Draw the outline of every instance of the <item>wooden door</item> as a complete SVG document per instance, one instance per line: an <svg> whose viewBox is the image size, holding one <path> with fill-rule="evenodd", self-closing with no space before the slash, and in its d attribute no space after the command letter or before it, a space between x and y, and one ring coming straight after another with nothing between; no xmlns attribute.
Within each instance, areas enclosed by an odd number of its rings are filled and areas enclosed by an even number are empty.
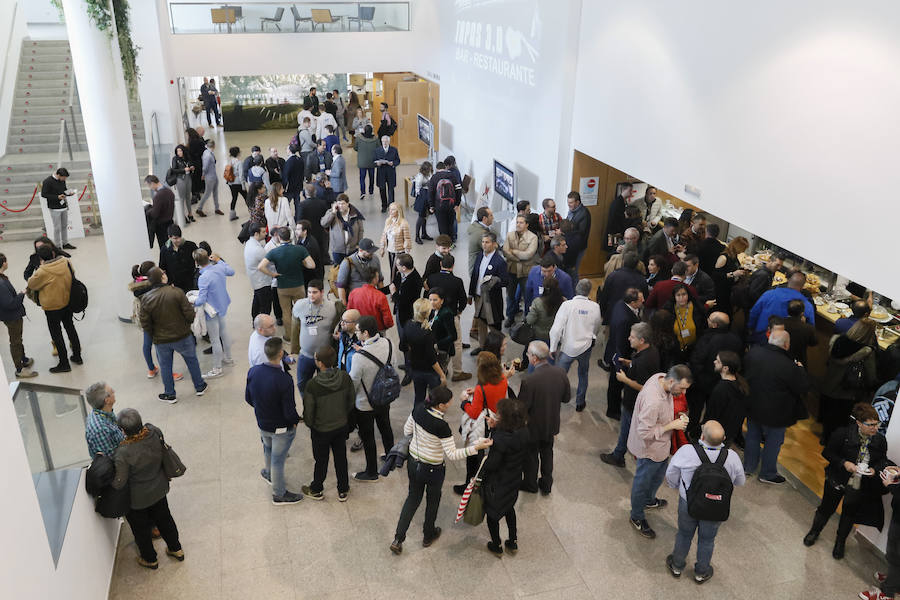
<svg viewBox="0 0 900 600"><path fill-rule="evenodd" d="M417 113L427 117L432 103L429 94L429 84L424 81L399 81L396 85L398 130L393 142L397 147L403 163L411 163L428 157L428 148L418 139Z"/></svg>

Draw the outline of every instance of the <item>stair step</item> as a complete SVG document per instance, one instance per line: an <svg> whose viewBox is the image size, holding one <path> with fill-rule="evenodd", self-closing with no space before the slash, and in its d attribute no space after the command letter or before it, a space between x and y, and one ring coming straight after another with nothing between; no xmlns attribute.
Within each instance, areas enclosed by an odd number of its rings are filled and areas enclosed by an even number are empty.
<svg viewBox="0 0 900 600"><path fill-rule="evenodd" d="M17 82L28 81L57 81L74 80L74 75L69 71L65 71L61 76L59 73L34 69L30 70L19 70L17 78Z"/></svg>
<svg viewBox="0 0 900 600"><path fill-rule="evenodd" d="M32 98L51 97L65 97L67 103L69 93L68 82L65 82L60 86L53 87L49 86L39 87L17 86L14 95L14 103L24 99Z"/></svg>

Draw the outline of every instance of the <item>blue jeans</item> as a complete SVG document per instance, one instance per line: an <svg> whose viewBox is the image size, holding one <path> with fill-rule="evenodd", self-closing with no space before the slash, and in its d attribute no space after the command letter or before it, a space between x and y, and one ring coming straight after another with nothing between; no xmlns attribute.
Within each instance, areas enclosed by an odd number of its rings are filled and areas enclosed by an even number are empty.
<svg viewBox="0 0 900 600"><path fill-rule="evenodd" d="M578 381L576 393L576 407L584 406L586 402L586 393L588 386L588 377L590 358L593 345L578 356L572 357L563 352L559 352L558 365L568 373L569 368L574 361L578 362L577 372L578 374Z"/></svg>
<svg viewBox="0 0 900 600"><path fill-rule="evenodd" d="M297 361L297 386L301 395L304 393L306 384L312 378L316 371L315 359L299 354Z"/></svg>
<svg viewBox="0 0 900 600"><path fill-rule="evenodd" d="M202 378L199 363L197 358L195 340L189 335L175 342L156 344L157 356L164 386L164 392L168 395L175 395L174 379L172 374L173 362L173 353L178 352L185 361L196 391L203 389L205 384Z"/></svg>
<svg viewBox="0 0 900 600"><path fill-rule="evenodd" d="M213 355L213 366L218 369L222 367L223 358L231 361L231 339L226 327L224 314L218 314L214 317L207 317L206 323L210 341L212 345Z"/></svg>
<svg viewBox="0 0 900 600"><path fill-rule="evenodd" d="M656 462L648 458L637 458L637 466L633 480L631 495L631 520L645 520L645 507L655 499L658 490L664 478L668 462L668 457L661 462Z"/></svg>
<svg viewBox="0 0 900 600"><path fill-rule="evenodd" d="M672 553L674 566L682 571L686 565L686 558L690 549L695 530L697 534L697 552L694 573L698 575L705 575L709 573L710 563L714 548L714 543L720 522L697 520L689 515L686 500L679 495L678 516L678 530L676 534L674 549Z"/></svg>
<svg viewBox="0 0 900 600"><path fill-rule="evenodd" d="M759 424L748 418L748 430L745 439L744 468L745 472L750 473L755 472L761 456L762 461L759 476L764 479L771 479L778 475L777 466L777 461L781 446L783 445L786 429L782 427L770 427ZM765 444L760 454L760 447L763 437L765 437Z"/></svg>
<svg viewBox="0 0 900 600"><path fill-rule="evenodd" d="M428 390L432 389L440 384L440 379L436 372L432 371L420 371L411 369L409 372L413 381L414 387L414 407L424 401Z"/></svg>
<svg viewBox="0 0 900 600"><path fill-rule="evenodd" d="M620 424L620 431L616 447L615 448L612 453L617 459L624 459L627 449L627 442L630 429L630 425L632 420L632 412L627 410L623 404L621 409Z"/></svg>
<svg viewBox="0 0 900 600"><path fill-rule="evenodd" d="M148 369L152 371L155 367L152 356L152 335L148 332L144 330L143 344L142 349L144 358L147 365Z"/></svg>
<svg viewBox="0 0 900 600"><path fill-rule="evenodd" d="M366 184L366 175L368 174L369 181L368 192L369 195L373 194L374 190L375 171L375 167L359 167L359 175L360 191L361 195L366 193L365 182Z"/></svg>
<svg viewBox="0 0 900 600"><path fill-rule="evenodd" d="M522 298L527 280L527 277L519 277L515 278L511 278L507 291L507 308L506 313L508 318L514 317L519 311L519 304Z"/></svg>
<svg viewBox="0 0 900 600"><path fill-rule="evenodd" d="M292 426L286 432L277 434L260 430L261 440L263 447L265 462L264 470L270 475L273 491L273 496L279 497L284 495L286 491L286 485L284 475L284 466L287 455L296 434L296 426Z"/></svg>
<svg viewBox="0 0 900 600"><path fill-rule="evenodd" d="M339 266L342 262L348 255L343 253L331 252L333 264Z"/></svg>

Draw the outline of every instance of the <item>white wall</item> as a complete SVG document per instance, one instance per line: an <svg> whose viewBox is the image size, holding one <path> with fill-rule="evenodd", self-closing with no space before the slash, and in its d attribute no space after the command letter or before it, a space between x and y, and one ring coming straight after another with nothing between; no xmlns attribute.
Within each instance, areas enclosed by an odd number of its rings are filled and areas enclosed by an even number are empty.
<svg viewBox="0 0 900 600"><path fill-rule="evenodd" d="M573 127L573 148L653 184L723 218L893 298L900 298L900 273L878 260L896 256L894 196L898 187L897 141L900 136L900 42L895 34L900 26L900 4L886 0L858 3L800 0L794 2L716 3L699 0L623 2L600 0L583 3ZM684 194L685 183L702 188L700 200Z"/></svg>
<svg viewBox="0 0 900 600"><path fill-rule="evenodd" d="M5 154L9 131L10 117L13 101L21 51L22 40L26 35L25 14L24 7L15 0L0 0L0 45L0 49L6 53L0 58L0 116L0 156Z"/></svg>
<svg viewBox="0 0 900 600"><path fill-rule="evenodd" d="M516 171L518 196L537 206L543 198L564 196L567 190L567 175L571 168L570 143L572 98L570 93L574 85L580 0L508 0L501 2L457 8L452 2L441 2L441 52L440 81L441 157L453 153L461 170L475 177L477 191L470 194L473 201L492 181L492 166L494 158ZM498 31L502 37L498 48Z"/></svg>

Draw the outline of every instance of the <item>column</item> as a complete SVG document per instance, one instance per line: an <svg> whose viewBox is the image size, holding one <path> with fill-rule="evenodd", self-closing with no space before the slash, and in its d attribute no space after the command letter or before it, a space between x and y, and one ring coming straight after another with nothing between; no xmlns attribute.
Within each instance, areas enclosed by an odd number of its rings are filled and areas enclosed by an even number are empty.
<svg viewBox="0 0 900 600"><path fill-rule="evenodd" d="M84 0L62 0L88 147L101 218L112 281L125 281L132 266L151 257L141 195L140 182L130 124L127 93L121 63L118 43L114 33L111 40L89 20ZM116 313L120 319L129 320L132 313L132 296L124 285L111 285L107 292L113 296Z"/></svg>

